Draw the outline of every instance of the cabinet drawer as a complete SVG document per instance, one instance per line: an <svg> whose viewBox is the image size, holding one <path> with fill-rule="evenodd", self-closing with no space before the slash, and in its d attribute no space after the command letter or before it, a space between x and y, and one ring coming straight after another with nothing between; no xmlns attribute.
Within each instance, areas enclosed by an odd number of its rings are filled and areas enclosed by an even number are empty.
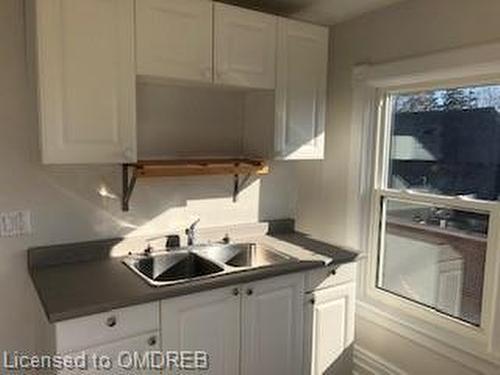
<svg viewBox="0 0 500 375"><path fill-rule="evenodd" d="M138 358L145 358L149 352L160 350L160 335L159 331L154 331L142 335L95 347L85 349L84 351L68 353L64 355L76 358L84 356L88 368L79 372L72 369L65 369L57 372L58 375L85 374L91 375L110 374L145 374L143 375L161 374L160 369L156 370L152 368L141 368L139 363L131 364L133 355L138 355ZM97 358L108 357L111 361L109 369L96 369L93 360L94 356ZM147 362L143 363L147 366Z"/></svg>
<svg viewBox="0 0 500 375"><path fill-rule="evenodd" d="M56 349L58 353L63 353L75 351L112 342L125 338L139 335L143 333L159 330L159 302L130 307L114 310L107 312L61 322L55 324L56 336Z"/></svg>
<svg viewBox="0 0 500 375"><path fill-rule="evenodd" d="M306 274L306 278L305 282L306 292L310 292L316 290L342 284L356 280L356 274L357 264L353 262L339 266L333 274L334 267L328 267L310 271Z"/></svg>

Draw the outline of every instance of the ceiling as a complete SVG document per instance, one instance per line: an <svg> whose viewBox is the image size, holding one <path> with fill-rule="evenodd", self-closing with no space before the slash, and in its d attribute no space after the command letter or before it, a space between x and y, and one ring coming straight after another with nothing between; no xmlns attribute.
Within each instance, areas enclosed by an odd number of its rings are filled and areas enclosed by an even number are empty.
<svg viewBox="0 0 500 375"><path fill-rule="evenodd" d="M332 25L368 12L403 0L220 0L220 1L237 5L302 20L327 25Z"/></svg>

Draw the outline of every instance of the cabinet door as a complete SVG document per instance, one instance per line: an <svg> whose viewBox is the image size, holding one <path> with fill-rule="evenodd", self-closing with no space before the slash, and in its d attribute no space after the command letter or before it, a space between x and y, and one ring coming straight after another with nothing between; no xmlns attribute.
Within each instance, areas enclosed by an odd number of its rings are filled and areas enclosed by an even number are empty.
<svg viewBox="0 0 500 375"><path fill-rule="evenodd" d="M278 52L276 102L275 150L277 158L290 160L311 159L324 159L324 140L328 53L328 32L327 28L280 18L278 30Z"/></svg>
<svg viewBox="0 0 500 375"><path fill-rule="evenodd" d="M137 51L137 66L138 74L147 76L207 82L212 82L212 3L207 0L136 0L136 29Z"/></svg>
<svg viewBox="0 0 500 375"><path fill-rule="evenodd" d="M108 344L96 347L92 347L80 352L69 353L64 355L75 358L75 363L81 363L78 359L84 358L88 366L86 370L79 371L67 369L59 370L58 374L105 374L133 373L134 374L161 374L162 363L158 356L153 360L153 356L149 354L160 350L160 338L158 332L152 332L147 334L125 339ZM99 362L94 359L100 358ZM144 362L140 361L144 358Z"/></svg>
<svg viewBox="0 0 500 375"><path fill-rule="evenodd" d="M301 273L294 275L265 280L244 286L243 290L242 317L242 375L274 375L278 374L297 375L302 374L303 342L303 317L304 277Z"/></svg>
<svg viewBox="0 0 500 375"><path fill-rule="evenodd" d="M272 89L275 87L276 55L277 17L225 4L215 3L215 32L214 36L215 50L215 83L254 88Z"/></svg>
<svg viewBox="0 0 500 375"><path fill-rule="evenodd" d="M348 283L341 285L321 290L308 295L305 321L306 355L305 365L306 369L303 373L315 375L351 373L352 369L351 345L354 343L355 283Z"/></svg>
<svg viewBox="0 0 500 375"><path fill-rule="evenodd" d="M134 0L41 0L35 2L39 97L39 113L41 128L41 144L43 163L106 163L127 162L136 160L135 105Z"/></svg>
<svg viewBox="0 0 500 375"><path fill-rule="evenodd" d="M161 314L163 345L163 350L173 350L204 351L208 353L209 369L205 371L200 371L199 374L228 375L234 375L239 373L240 325L240 299L238 286L211 291L170 299L163 301L161 307ZM199 373L190 371L194 374Z"/></svg>

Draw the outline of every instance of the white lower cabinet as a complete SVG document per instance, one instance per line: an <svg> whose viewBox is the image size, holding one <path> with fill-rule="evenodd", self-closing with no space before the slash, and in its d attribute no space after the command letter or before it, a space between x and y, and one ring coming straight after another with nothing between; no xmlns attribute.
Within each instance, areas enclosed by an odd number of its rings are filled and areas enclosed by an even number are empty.
<svg viewBox="0 0 500 375"><path fill-rule="evenodd" d="M336 276L330 276L323 285L333 282L333 284L325 288L314 290L306 294L305 305L305 353L306 353L304 374L319 375L346 375L352 373L352 347L354 340L355 298L355 288L356 267L354 263L341 267L338 284L335 284Z"/></svg>
<svg viewBox="0 0 500 375"><path fill-rule="evenodd" d="M162 302L161 311L163 351L207 351L209 358L209 369L197 373L219 375L254 375L301 374L303 346L303 316L304 274L297 274L289 276L277 277L243 285L195 294L166 300Z"/></svg>
<svg viewBox="0 0 500 375"><path fill-rule="evenodd" d="M73 373L98 374L107 373L235 375L256 375L349 374L349 360L344 359L353 344L356 265L350 264L341 267L334 276L327 267L304 273L298 273L167 299L163 301L135 306L56 323L54 327L56 353L76 357L85 353L88 360L95 356L112 360L112 368L95 368L94 361L90 361L89 372L61 371L60 374ZM197 360L203 365L208 360L208 366L197 370L192 369ZM153 355L160 353L163 362ZM183 351L191 357L182 357ZM208 358L202 356L204 351L208 354ZM155 364L165 370L160 371ZM148 353L153 356L145 358Z"/></svg>
<svg viewBox="0 0 500 375"><path fill-rule="evenodd" d="M83 359L87 366L87 370L72 370L66 367L57 373L64 374L101 374L120 373L156 374L160 373L151 365L149 354L160 350L161 340L160 335L159 302L145 304L118 309L106 312L59 322L53 326L53 332L55 344L54 352L61 356L67 356L75 358L75 364L80 366Z"/></svg>
<svg viewBox="0 0 500 375"><path fill-rule="evenodd" d="M303 311L304 277L302 273L289 276L261 281L247 285L243 288L244 296L242 303L242 375L273 375L278 374L297 375L301 374L303 353Z"/></svg>
<svg viewBox="0 0 500 375"><path fill-rule="evenodd" d="M163 346L163 351L204 351L208 353L209 366L208 370L199 372L189 371L190 374L200 373L218 375L234 375L239 373L240 334L240 286L199 293L166 300L162 302L161 311ZM172 369L172 374L183 373L182 369Z"/></svg>
<svg viewBox="0 0 500 375"><path fill-rule="evenodd" d="M139 336L92 348L80 352L65 354L75 358L86 358L88 367L84 370L78 371L67 369L60 371L59 374L73 374L78 373L91 375L96 374L124 373L139 374L161 374L161 361L148 353L160 351L160 341L159 332L152 332Z"/></svg>

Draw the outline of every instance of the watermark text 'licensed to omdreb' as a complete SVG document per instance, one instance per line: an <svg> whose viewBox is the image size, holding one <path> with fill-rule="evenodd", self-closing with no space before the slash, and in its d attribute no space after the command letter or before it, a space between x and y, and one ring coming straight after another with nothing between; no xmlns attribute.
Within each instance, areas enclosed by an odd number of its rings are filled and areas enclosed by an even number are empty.
<svg viewBox="0 0 500 375"><path fill-rule="evenodd" d="M74 355L49 355L27 354L15 351L11 352L5 351L2 354L2 359L1 368L7 370L32 370L43 369L64 370L110 370L114 369L131 370L172 370L176 369L185 371L196 370L209 370L209 357L207 352L203 351L148 351L144 352L130 351L121 351L116 356L103 354L82 352Z"/></svg>

